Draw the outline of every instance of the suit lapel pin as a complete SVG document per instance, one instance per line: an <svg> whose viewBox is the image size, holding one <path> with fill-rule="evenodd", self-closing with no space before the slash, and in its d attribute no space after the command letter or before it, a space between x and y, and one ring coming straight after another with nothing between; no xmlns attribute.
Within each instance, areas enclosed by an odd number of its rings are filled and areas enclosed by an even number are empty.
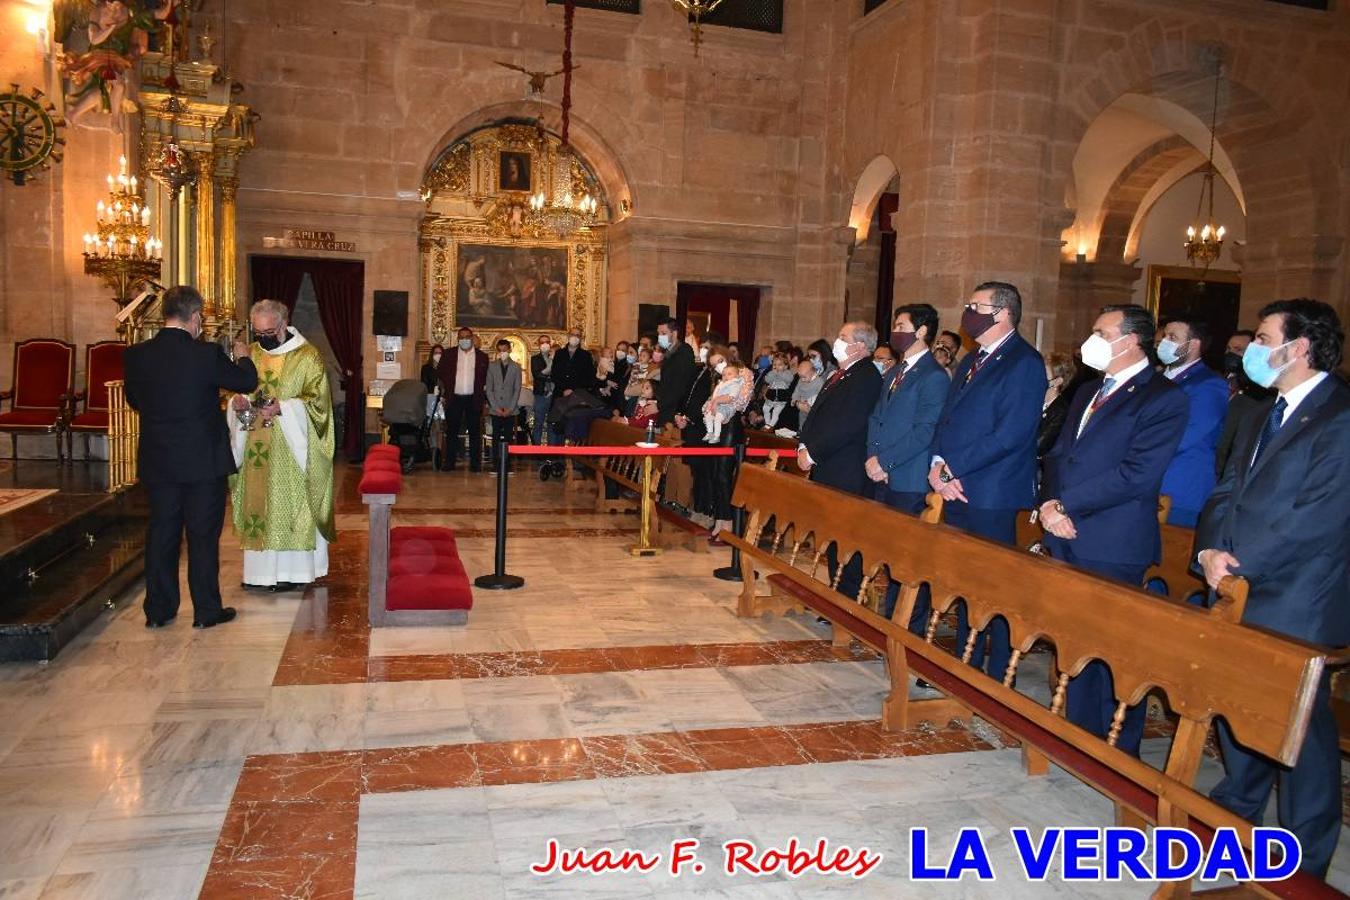
<svg viewBox="0 0 1350 900"><path fill-rule="evenodd" d="M1130 385L1127 390L1127 393L1132 393L1136 390L1136 385Z"/></svg>

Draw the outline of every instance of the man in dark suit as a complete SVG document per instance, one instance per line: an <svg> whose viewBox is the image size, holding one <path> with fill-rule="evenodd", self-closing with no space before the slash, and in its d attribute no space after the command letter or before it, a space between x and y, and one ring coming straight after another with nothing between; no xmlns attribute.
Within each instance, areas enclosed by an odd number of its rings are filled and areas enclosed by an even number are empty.
<svg viewBox="0 0 1350 900"><path fill-rule="evenodd" d="M1059 438L1044 458L1044 477L1038 514L1047 534L1043 543L1052 557L1136 587L1142 584L1145 571L1160 560L1161 542L1157 513L1158 498L1164 476L1187 427L1189 403L1184 393L1150 364L1156 326L1152 315L1141 306L1105 306L1082 348L1083 363L1104 375L1080 386L1070 404ZM1066 714L1069 720L1103 739L1110 733L1116 704L1110 670L1104 663L1092 661L1067 685ZM1141 702L1127 711L1116 747L1138 756L1147 705Z"/></svg>
<svg viewBox="0 0 1350 900"><path fill-rule="evenodd" d="M798 466L808 472L811 481L861 496L869 482L865 470L869 416L875 407L881 388L881 376L870 360L877 343L876 329L864 322L849 322L842 326L832 348L833 355L838 364L817 396L805 424L799 433ZM856 554L847 562L837 589L847 596L855 596L861 585L862 562ZM832 581L838 561L832 544L826 552Z"/></svg>
<svg viewBox="0 0 1350 900"><path fill-rule="evenodd" d="M596 363L590 351L582 347L582 333L577 327L570 330L564 347L555 353L552 370L555 403L562 397L569 396L576 390L594 391L596 387Z"/></svg>
<svg viewBox="0 0 1350 900"><path fill-rule="evenodd" d="M1276 394L1238 436L1225 473L1203 510L1196 531L1197 562L1211 588L1230 573L1247 579L1251 588L1242 622L1305 641L1339 648L1350 644L1350 389L1333 375L1342 358L1344 334L1334 309L1318 301L1296 298L1263 307L1256 337L1244 353L1243 370L1258 386L1275 388ZM1329 676L1323 675L1299 759L1290 770L1241 747L1221 723L1218 732L1227 776L1210 793L1213 800L1253 822L1261 821L1271 789L1279 778L1278 820L1301 840L1304 870L1324 878L1340 833L1341 793L1337 727L1330 707Z"/></svg>
<svg viewBox="0 0 1350 900"><path fill-rule="evenodd" d="M469 439L469 465L472 472L481 472L483 424L483 412L486 396L485 391L489 361L488 356L474 346L474 335L472 329L462 326L458 331L456 348L445 353L438 368L446 419L446 446L442 456L442 470L455 470L459 454L459 435L467 427Z"/></svg>
<svg viewBox="0 0 1350 900"><path fill-rule="evenodd" d="M1165 322L1156 355L1165 366L1164 375L1183 391L1189 402L1189 416L1186 430L1165 475L1161 491L1172 499L1167 523L1189 528L1194 527L1200 511L1216 482L1215 460L1229 401L1229 389L1225 379L1208 368L1202 357L1209 344L1209 328L1205 321L1193 318Z"/></svg>
<svg viewBox="0 0 1350 900"><path fill-rule="evenodd" d="M178 286L166 291L161 302L165 327L149 341L127 348L124 365L127 400L140 414L138 469L151 511L146 541L144 613L147 627L158 628L175 619L179 605L179 553L185 529L188 543L188 580L196 627L210 627L235 618L235 609L223 606L219 586L219 543L224 521L227 477L236 471L220 399L221 390L245 395L258 387L258 375L245 344L236 341L233 364L218 345L199 341L203 326L203 297L191 287Z"/></svg>
<svg viewBox="0 0 1350 900"><path fill-rule="evenodd" d="M980 349L963 357L955 370L935 436L928 478L930 487L945 498L944 522L975 535L1009 544L1016 542L1016 512L1034 505L1037 466L1036 443L1047 379L1042 356L1017 333L1023 304L1016 286L1001 282L987 282L977 286L962 313L962 327ZM989 651L988 674L1002 681L1011 653L1007 622L997 616L988 629ZM958 606L958 653L964 652L969 630L965 606ZM977 639L970 661L977 668L985 668L985 634Z"/></svg>
<svg viewBox="0 0 1350 900"><path fill-rule="evenodd" d="M889 346L897 361L884 376L879 396L869 421L866 473L873 485L874 497L889 506L917 516L926 506L928 472L933 437L950 384L950 377L929 350L938 329L938 312L929 304L911 304L896 310ZM908 626L916 635L925 632L930 605L927 585L923 586ZM891 617L899 588L893 581L882 614Z"/></svg>
<svg viewBox="0 0 1350 900"><path fill-rule="evenodd" d="M656 382L657 418L658 427L673 421L675 416L684 412L684 407L695 378L697 365L693 350L683 339L683 331L678 321L672 317L658 324L658 344L664 353L664 359L660 368L660 379Z"/></svg>

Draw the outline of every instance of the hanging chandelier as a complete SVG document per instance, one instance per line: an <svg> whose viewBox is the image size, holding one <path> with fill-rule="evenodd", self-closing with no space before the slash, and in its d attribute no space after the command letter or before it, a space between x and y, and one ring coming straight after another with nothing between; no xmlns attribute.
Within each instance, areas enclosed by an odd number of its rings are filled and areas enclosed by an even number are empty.
<svg viewBox="0 0 1350 900"><path fill-rule="evenodd" d="M1194 222L1187 227L1185 246L1187 258L1191 265L1205 271L1220 257L1226 228L1216 222L1214 214L1215 171L1214 160L1215 137L1220 80L1223 65L1216 60L1209 150Z"/></svg>
<svg viewBox="0 0 1350 900"><path fill-rule="evenodd" d="M560 240L587 229L595 220L599 207L598 200L587 191L579 197L574 194L573 159L570 147L570 118L572 73L575 67L572 61L572 47L574 28L575 0L566 0L564 7L564 47L561 72L564 77L562 105L561 145L557 154L549 157L548 174L549 191L542 187L529 197L529 209L521 225L534 231L551 233ZM546 143L541 114L538 124L541 150Z"/></svg>
<svg viewBox="0 0 1350 900"><path fill-rule="evenodd" d="M169 114L169 134L151 159L149 169L151 176L168 190L172 199L176 200L180 190L197 182L199 169L191 154L177 142L177 115L186 109L176 95L171 95L164 103L162 108Z"/></svg>
<svg viewBox="0 0 1350 900"><path fill-rule="evenodd" d="M691 35L695 56L698 57L702 40L702 18L710 14L720 6L723 0L670 0L676 11L686 14L691 28Z"/></svg>
<svg viewBox="0 0 1350 900"><path fill-rule="evenodd" d="M150 210L145 204L135 175L129 177L126 156L119 159L120 172L115 178L111 173L107 177L109 193L107 202L100 200L97 205L97 229L94 234L84 234L84 270L87 275L101 278L112 291L119 308L125 306L147 282L160 277L162 264L162 243L150 235Z"/></svg>

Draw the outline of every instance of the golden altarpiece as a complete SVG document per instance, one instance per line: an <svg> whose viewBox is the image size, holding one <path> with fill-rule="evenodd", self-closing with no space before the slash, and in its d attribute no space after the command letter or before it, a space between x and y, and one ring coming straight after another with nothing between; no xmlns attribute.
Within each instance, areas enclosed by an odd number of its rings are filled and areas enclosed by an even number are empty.
<svg viewBox="0 0 1350 900"><path fill-rule="evenodd" d="M421 192L429 207L420 230L425 342L418 347L421 356L431 342L451 344L459 327L471 326L487 351L503 336L513 344L513 356L529 375L528 352L542 335L561 342L570 328L581 328L586 345L603 343L606 299L606 248L609 208L600 183L588 163L554 134L529 122L511 121L475 130L449 145L429 170Z"/></svg>

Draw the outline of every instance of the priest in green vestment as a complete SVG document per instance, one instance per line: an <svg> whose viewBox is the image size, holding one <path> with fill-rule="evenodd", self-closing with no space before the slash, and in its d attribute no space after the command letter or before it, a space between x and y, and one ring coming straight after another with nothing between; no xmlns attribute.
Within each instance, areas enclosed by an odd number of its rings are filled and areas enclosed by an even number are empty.
<svg viewBox="0 0 1350 900"><path fill-rule="evenodd" d="M328 544L335 539L333 503L333 470L334 450L333 411L325 363L319 350L288 324L289 313L286 305L268 299L255 303L250 314L256 340L249 349L259 375L259 387L252 395L237 395L230 400L229 424L238 473L231 477L233 523L244 551L243 582L245 587L281 592L307 585L328 573Z"/></svg>

